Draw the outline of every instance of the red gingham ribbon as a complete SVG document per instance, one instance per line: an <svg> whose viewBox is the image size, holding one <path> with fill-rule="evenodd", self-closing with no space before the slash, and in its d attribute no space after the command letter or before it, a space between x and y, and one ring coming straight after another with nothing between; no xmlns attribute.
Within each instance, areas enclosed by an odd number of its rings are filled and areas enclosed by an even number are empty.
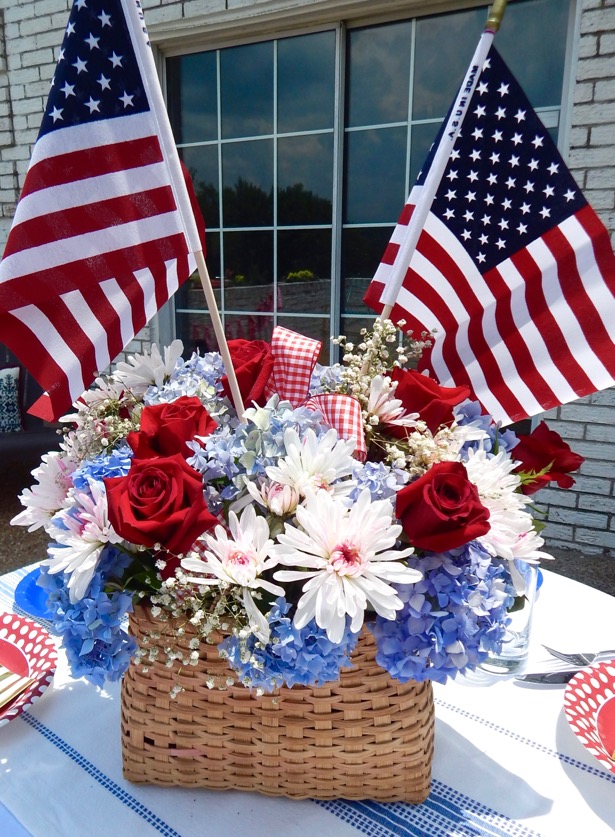
<svg viewBox="0 0 615 837"><path fill-rule="evenodd" d="M274 359L273 370L266 389L267 399L276 392L281 399L289 401L294 407L298 407L309 395L309 388L311 377L321 346L321 342L289 330L280 326L275 326L271 341L271 347Z"/></svg>
<svg viewBox="0 0 615 837"><path fill-rule="evenodd" d="M308 399L304 405L308 408L321 412L327 425L335 429L342 439L354 439L355 443L354 456L362 462L366 460L367 452L364 435L361 408L358 400L351 396L337 393L327 393L314 396Z"/></svg>

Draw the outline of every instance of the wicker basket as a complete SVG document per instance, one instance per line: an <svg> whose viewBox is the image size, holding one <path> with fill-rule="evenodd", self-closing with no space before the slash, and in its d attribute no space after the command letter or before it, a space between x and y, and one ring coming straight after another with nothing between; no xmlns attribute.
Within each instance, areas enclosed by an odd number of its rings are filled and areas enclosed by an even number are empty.
<svg viewBox="0 0 615 837"><path fill-rule="evenodd" d="M163 785L245 790L297 798L333 799L338 798L420 803L429 794L434 730L434 713L431 683L398 683L374 662L376 647L371 633L364 629L352 658L353 668L343 669L340 681L320 688L288 687L259 698L241 685L225 686L231 673L226 662L220 659L215 645L206 646L197 667L167 668L163 660L148 664L147 672L132 662L122 684L122 746L124 775L130 781ZM139 606L131 617L131 630L137 641L154 630L160 633L159 647L177 642L171 622L154 622L148 609ZM168 695L175 681L186 689L173 700ZM204 681L213 676L217 687L209 689ZM187 648L189 636L180 641Z"/></svg>

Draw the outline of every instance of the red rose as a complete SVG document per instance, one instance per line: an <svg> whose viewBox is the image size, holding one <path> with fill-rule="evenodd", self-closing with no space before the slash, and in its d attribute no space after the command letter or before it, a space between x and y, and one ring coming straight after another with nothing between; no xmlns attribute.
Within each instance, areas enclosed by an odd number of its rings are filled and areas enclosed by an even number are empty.
<svg viewBox="0 0 615 837"><path fill-rule="evenodd" d="M538 476L530 482L523 484L521 489L524 494L531 495L552 481L556 482L560 488L569 488L575 483L569 472L578 470L585 458L573 452L569 446L560 436L557 432L549 429L543 420L529 435L520 436L520 441L513 449L512 454L515 459L520 461L520 465L514 470L519 473L538 473L548 468L547 472Z"/></svg>
<svg viewBox="0 0 615 837"><path fill-rule="evenodd" d="M240 392L245 406L250 406L254 402L261 406L265 403L265 389L271 375L274 362L270 344L263 340L251 341L240 339L227 341ZM226 374L221 380L225 395L232 400L232 395Z"/></svg>
<svg viewBox="0 0 615 837"><path fill-rule="evenodd" d="M396 514L412 545L417 548L437 552L441 552L458 547L487 533L490 527L488 522L489 512L480 501L476 486L468 480L465 466L458 462L441 462L433 465L428 472L399 491L396 500Z"/></svg>
<svg viewBox="0 0 615 837"><path fill-rule="evenodd" d="M442 387L434 380L413 370L402 369L395 367L390 378L398 383L395 393L395 397L401 400L406 411L410 413L418 412L420 419L424 421L432 433L436 432L441 425L450 425L454 420L453 407L459 404L471 395L467 386L453 387ZM387 432L398 438L402 438L406 434L402 427L387 426Z"/></svg>
<svg viewBox="0 0 615 837"><path fill-rule="evenodd" d="M173 554L185 553L200 534L216 524L217 520L209 511L204 500L202 476L189 466L181 454L151 459L133 459L127 476L105 479L109 519L115 531L128 542L149 547L159 544Z"/></svg>
<svg viewBox="0 0 615 837"><path fill-rule="evenodd" d="M135 458L148 459L158 456L171 456L179 452L185 457L191 456L194 452L185 444L196 436L209 436L218 426L197 397L182 396L175 401L145 407L142 413L139 431L128 433L127 440L134 452Z"/></svg>

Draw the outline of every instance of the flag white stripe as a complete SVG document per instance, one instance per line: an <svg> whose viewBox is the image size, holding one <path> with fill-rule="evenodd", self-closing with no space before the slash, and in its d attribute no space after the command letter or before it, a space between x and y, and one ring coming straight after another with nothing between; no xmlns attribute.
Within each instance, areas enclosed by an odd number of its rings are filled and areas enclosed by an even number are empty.
<svg viewBox="0 0 615 837"><path fill-rule="evenodd" d="M34 147L30 163L30 170L39 162L47 161L56 156L78 151L87 150L151 136L156 139L156 122L149 112L138 114L132 114L87 124L73 125L68 130L52 131L40 137Z"/></svg>
<svg viewBox="0 0 615 837"><path fill-rule="evenodd" d="M134 336L134 330L130 304L124 292L114 277L100 283L101 290L103 291L109 303L119 317L123 345L126 346Z"/></svg>
<svg viewBox="0 0 615 837"><path fill-rule="evenodd" d="M540 267L542 274L542 284L545 297L563 340L567 342L578 363L595 386L597 390L607 387L612 379L608 371L589 345L576 316L570 307L561 287L558 268L552 253L540 238L529 245L527 249ZM577 398L576 393L571 397Z"/></svg>
<svg viewBox="0 0 615 837"><path fill-rule="evenodd" d="M595 308L596 315L601 321L608 334L615 342L615 318L607 315L612 312L613 300L613 294L606 282L596 262L593 242L575 216L571 216L558 226L567 240L576 242L574 251L578 271L586 288L591 288L591 301Z"/></svg>
<svg viewBox="0 0 615 837"><path fill-rule="evenodd" d="M2 262L2 277L3 281L66 264L72 261L95 257L116 250L128 249L141 243L163 239L184 231L178 211L174 211L92 232L45 244L16 252L4 258Z"/></svg>
<svg viewBox="0 0 615 837"><path fill-rule="evenodd" d="M147 322L156 314L157 309L155 287L156 283L153 274L149 268L145 268L140 270L135 271L134 276L141 287L143 292L146 317Z"/></svg>
<svg viewBox="0 0 615 837"><path fill-rule="evenodd" d="M13 316L19 320L32 332L33 336L44 337L44 344L47 352L63 371L68 383L70 394L74 401L85 389L79 358L75 354L59 333L52 322L39 308L33 305L28 305L10 312Z"/></svg>
<svg viewBox="0 0 615 837"><path fill-rule="evenodd" d="M150 165L109 173L39 190L23 197L18 204L13 227L31 219L47 215L50 213L81 206L91 207L93 195L97 202L119 197L126 197L156 188L169 186L168 173L163 162Z"/></svg>
<svg viewBox="0 0 615 837"><path fill-rule="evenodd" d="M567 380L553 360L547 346L528 309L526 300L527 286L524 278L509 258L497 267L498 272L511 290L511 315L522 340L526 345L534 362L534 367L540 370L541 375L560 402L564 403L578 397ZM532 415L541 410L537 409L527 413Z"/></svg>
<svg viewBox="0 0 615 837"><path fill-rule="evenodd" d="M80 291L76 290L61 295L62 301L75 318L83 331L91 342L95 352L97 371L102 372L107 368L112 359L109 353L107 334L96 315L92 310Z"/></svg>
<svg viewBox="0 0 615 837"><path fill-rule="evenodd" d="M497 329L495 299L487 283L460 242L436 216L430 213L425 226L426 230L453 259L475 294L483 310L483 331L488 330L498 338L493 341L486 341L490 347L492 356L499 369L508 388L522 405L539 409L540 405L517 368L513 357ZM463 323L463 329L459 331L456 341L457 354L471 379L474 392L478 395L489 390L485 374L469 343L468 336L470 315L456 292L438 266L417 251L410 266L429 284L434 288L459 324ZM447 368L442 352L444 344L444 334L441 340L437 339L432 352L432 362L440 377L440 370ZM450 305L453 295L459 305L454 307ZM426 328L432 329L431 318L425 322ZM414 296L412 306L418 302ZM454 385L449 372L450 385ZM403 299L401 290L399 300ZM415 311L414 307L406 310Z"/></svg>

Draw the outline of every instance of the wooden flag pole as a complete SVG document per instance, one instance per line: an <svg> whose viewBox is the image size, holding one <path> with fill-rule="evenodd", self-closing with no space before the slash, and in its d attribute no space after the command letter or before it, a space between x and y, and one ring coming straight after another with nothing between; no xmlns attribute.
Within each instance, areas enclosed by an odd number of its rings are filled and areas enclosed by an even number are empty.
<svg viewBox="0 0 615 837"><path fill-rule="evenodd" d="M201 282L218 345L227 375L233 401L239 418L243 417L245 409L232 362L228 345L220 317L218 308L203 252L200 250L194 253Z"/></svg>
<svg viewBox="0 0 615 837"><path fill-rule="evenodd" d="M382 310L379 319L389 318L402 286L404 278L424 226L459 132L482 68L495 34L499 27L507 5L507 0L496 0L490 7L485 27L458 94L422 189L420 197L415 206L404 239L399 248L390 282L385 285L381 295Z"/></svg>

